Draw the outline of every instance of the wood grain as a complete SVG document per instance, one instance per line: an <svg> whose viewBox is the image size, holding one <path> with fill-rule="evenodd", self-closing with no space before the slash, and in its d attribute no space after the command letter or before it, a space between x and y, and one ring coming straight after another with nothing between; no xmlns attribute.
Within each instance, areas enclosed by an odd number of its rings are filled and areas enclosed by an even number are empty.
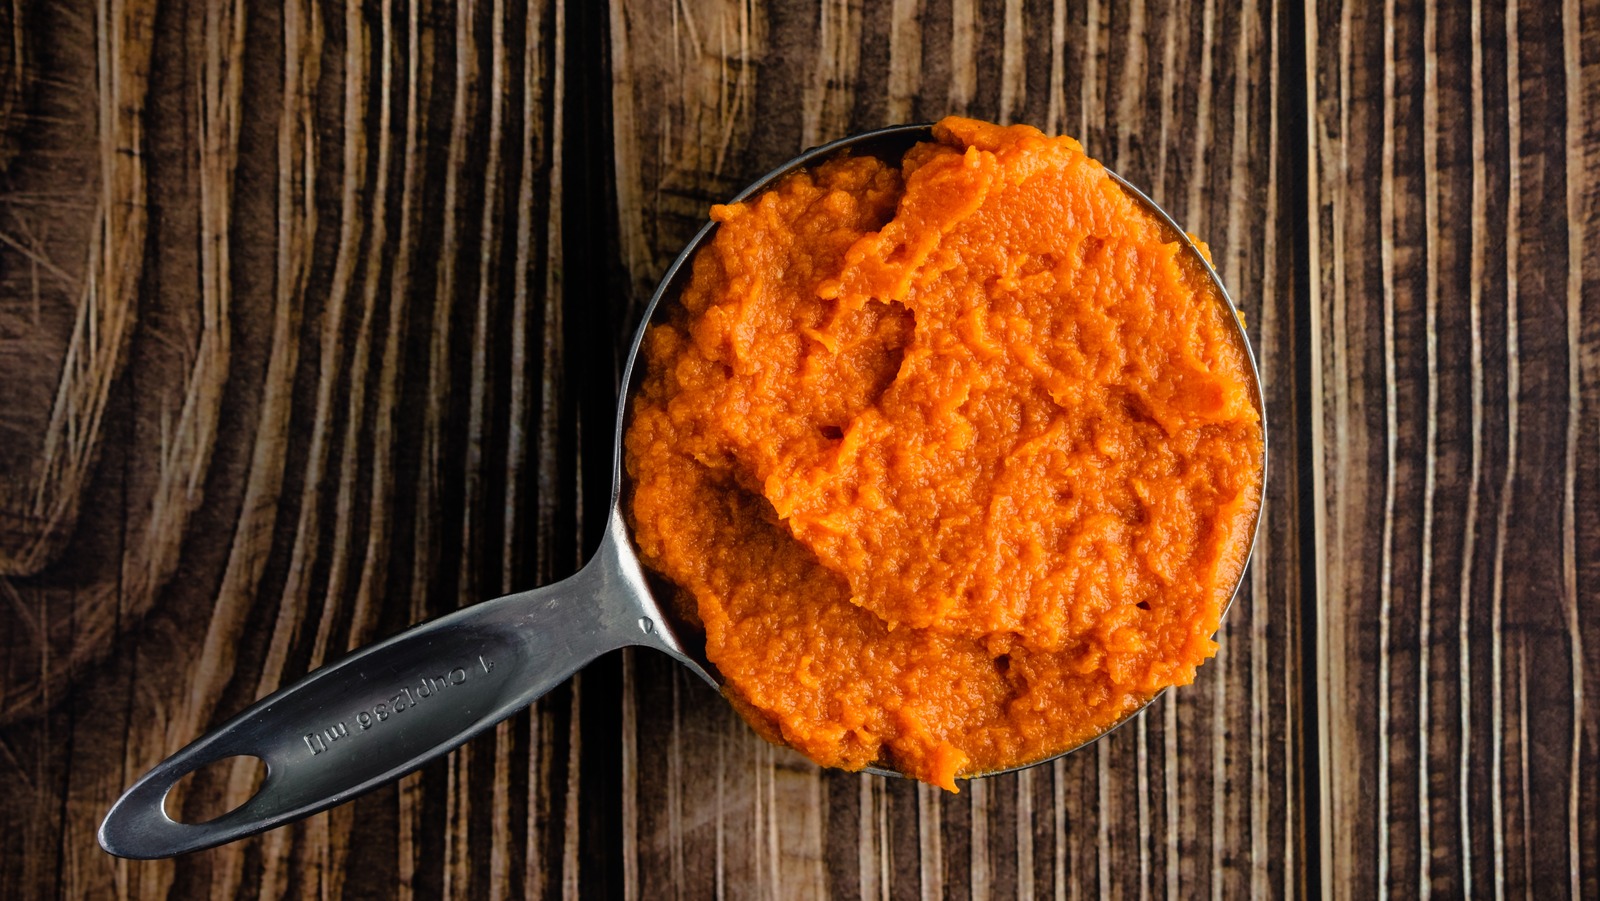
<svg viewBox="0 0 1600 901"><path fill-rule="evenodd" d="M315 0L8 0L0 4L0 675L0 894L22 897L987 898L1346 896L1600 896L1600 249L1600 6L1584 0L1322 0L1286 5L1259 0L380 0L354 5ZM344 807L249 841L171 862L125 863L98 851L93 829L122 788L149 766L260 695L351 648L468 602L570 575L597 542L608 499L617 375L644 300L708 208L807 146L886 123L932 120L954 112L1071 133L1205 239L1248 322L1267 392L1271 462L1260 542L1213 662L1122 730L1054 764L941 792L904 782L825 771L756 739L720 699L663 657L614 654L452 757ZM201 773L173 803L193 817L248 797L259 776L241 768Z"/></svg>
<svg viewBox="0 0 1600 901"><path fill-rule="evenodd" d="M1298 533L1292 237L1281 211L1289 179L1278 124L1291 102L1277 87L1285 22L1262 4L1110 3L1032 9L1014 2L979 11L967 3L749 4L731 1L612 5L612 61L619 216L636 310L673 255L701 224L705 208L804 147L872 127L957 113L1049 124L1084 137L1090 152L1155 194L1187 227L1207 237L1252 326L1268 383L1273 443L1290 451L1274 458L1272 493L1252 577L1226 621L1223 651L1194 685L1160 701L1134 725L1037 773L985 780L952 797L922 787L821 772L764 746L727 708L666 660L640 657L628 675L641 709L672 709L657 725L642 715L626 754L637 758L630 772L668 774L664 780L633 780L624 842L638 849L642 897L662 897L687 884L693 896L722 887L733 896L809 897L817 889L810 870L785 864L787 854L825 858L836 870L833 893L845 897L946 897L1298 893L1300 824ZM736 846L711 842L686 822L752 837ZM707 734L736 750L688 765ZM879 791L910 816L875 816Z"/></svg>
<svg viewBox="0 0 1600 901"><path fill-rule="evenodd" d="M1600 630L1593 616L1600 537L1594 522L1595 461L1595 259L1585 240L1594 220L1595 77L1582 71L1600 33L1592 7L1474 1L1470 4L1317 3L1311 48L1313 315L1318 317L1319 502L1322 615L1319 695L1323 699L1324 891L1329 894L1593 896L1600 891L1597 849L1595 666Z"/></svg>
<svg viewBox="0 0 1600 901"><path fill-rule="evenodd" d="M27 266L31 314L16 324L7 382L25 383L30 366L58 372L50 393L34 392L8 410L7 477L0 487L0 574L34 575L59 552L77 520L81 498L99 450L109 393L124 363L135 317L146 226L146 168L140 154L154 12L152 2L106 2L93 9L96 28L86 34L83 10L28 10L14 2L5 21L10 32L5 126L9 133L22 130L21 95L34 86L28 51L33 42L25 15L67 14L79 19L49 36L62 39L40 50L62 49L98 64L93 69L75 68L34 102L59 105L60 120L50 121L35 139L44 154L7 167L7 178L20 188L10 207L10 233L0 243ZM160 526L150 529L150 545L130 575L136 581L169 567L172 557L162 540L168 532ZM105 102L74 108L66 92L86 88ZM65 241L49 239L50 224L60 218L76 233ZM91 210L62 214L50 208L61 201L92 204ZM162 446L168 463L181 467L186 447ZM77 176L89 190L61 192L61 176ZM164 522L182 519L183 512L159 508ZM87 145L79 130L88 126L99 139ZM59 330L71 328L63 347ZM40 269L49 277L41 286Z"/></svg>

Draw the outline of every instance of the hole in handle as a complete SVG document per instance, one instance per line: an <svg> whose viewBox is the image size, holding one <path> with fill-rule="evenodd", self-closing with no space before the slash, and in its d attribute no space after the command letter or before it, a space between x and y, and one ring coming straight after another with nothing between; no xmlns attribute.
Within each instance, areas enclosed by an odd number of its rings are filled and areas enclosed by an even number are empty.
<svg viewBox="0 0 1600 901"><path fill-rule="evenodd" d="M257 756L237 755L219 759L195 769L178 780L163 798L163 807L168 817L180 823L198 825L210 822L242 806L259 792L267 772L266 762Z"/></svg>

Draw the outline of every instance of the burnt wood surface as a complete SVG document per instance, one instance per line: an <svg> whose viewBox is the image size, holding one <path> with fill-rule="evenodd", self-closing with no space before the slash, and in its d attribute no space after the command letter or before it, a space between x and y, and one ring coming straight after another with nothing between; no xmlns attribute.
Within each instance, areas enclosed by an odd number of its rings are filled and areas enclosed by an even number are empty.
<svg viewBox="0 0 1600 901"><path fill-rule="evenodd" d="M989 898L1332 896L1600 896L1600 2L1270 0L456 0L3 0L0 10L0 734L0 897ZM617 379L644 301L709 207L802 149L861 130L956 113L1070 133L1207 241L1250 330L1266 386L1271 457L1261 537L1214 660L1124 728L1066 759L945 792L903 781L822 770L757 738L714 693L664 657L640 650L605 656L524 713L402 782L294 826L170 862L121 862L98 850L93 830L120 790L154 763L270 690L360 645L461 605L571 575L597 544L609 497ZM192 819L248 798L257 774L243 768L202 771L175 800Z"/></svg>

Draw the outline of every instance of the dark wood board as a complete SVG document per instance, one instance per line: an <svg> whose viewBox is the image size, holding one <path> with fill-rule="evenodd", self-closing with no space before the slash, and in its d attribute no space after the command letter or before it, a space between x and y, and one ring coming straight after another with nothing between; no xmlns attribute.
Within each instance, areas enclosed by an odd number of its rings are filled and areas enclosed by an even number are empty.
<svg viewBox="0 0 1600 901"><path fill-rule="evenodd" d="M1600 183L1600 4L1069 0L563 2L559 0L284 0L9 0L0 19L0 541L0 816L0 893L20 897L1212 897L1444 893L1599 896L1600 603ZM93 842L100 817L133 777L260 695L355 646L466 603L570 575L597 544L608 500L617 378L638 316L656 280L713 204L803 148L857 131L954 112L1070 133L1205 239L1248 322L1267 390L1271 464L1261 538L1214 661L1123 729L1062 761L944 792L905 782L825 771L757 739L716 695L665 658L642 651L606 656L523 714L401 783L287 829L171 862L118 862ZM193 816L248 795L251 772L202 774L181 800Z"/></svg>
<svg viewBox="0 0 1600 901"><path fill-rule="evenodd" d="M1600 261L1595 243L1599 11L1592 3L1317 3L1311 18L1311 255L1315 417L1319 605L1317 657L1325 887L1331 895L1362 897L1376 894L1600 896L1600 716L1595 705L1600 663L1600 381Z"/></svg>

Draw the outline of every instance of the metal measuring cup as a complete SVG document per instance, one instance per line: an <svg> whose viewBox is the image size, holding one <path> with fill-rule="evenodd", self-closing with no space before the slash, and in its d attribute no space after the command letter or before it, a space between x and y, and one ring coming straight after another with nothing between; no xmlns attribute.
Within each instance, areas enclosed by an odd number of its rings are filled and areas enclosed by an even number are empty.
<svg viewBox="0 0 1600 901"><path fill-rule="evenodd" d="M688 283L693 255L711 238L716 226L708 221L675 259L652 297L631 347L619 398L609 518L599 550L577 574L559 582L466 607L359 650L262 699L149 770L114 804L97 832L102 848L123 858L154 859L209 848L281 826L345 802L415 770L525 708L595 658L622 647L640 646L666 653L720 691L720 683L696 629L656 598L633 548L623 507L622 443L633 395L643 375L636 367L645 329ZM173 820L163 807L166 796L183 777L207 765L236 756L259 758L267 770L257 793L240 806L209 821L192 825ZM768 189L785 176L844 151L896 161L917 142L932 140L932 126L913 124L866 132L809 150L763 176L733 199L737 203ZM1108 170L1123 189L1169 227L1210 276L1247 359L1263 427L1265 407L1259 374L1244 327L1215 270L1181 228L1148 197ZM1108 731L1024 766L1037 765L1100 739ZM895 770L875 765L866 772L898 777ZM1266 448L1264 427L1261 462L1264 483ZM1136 716L1149 701L1117 723Z"/></svg>

